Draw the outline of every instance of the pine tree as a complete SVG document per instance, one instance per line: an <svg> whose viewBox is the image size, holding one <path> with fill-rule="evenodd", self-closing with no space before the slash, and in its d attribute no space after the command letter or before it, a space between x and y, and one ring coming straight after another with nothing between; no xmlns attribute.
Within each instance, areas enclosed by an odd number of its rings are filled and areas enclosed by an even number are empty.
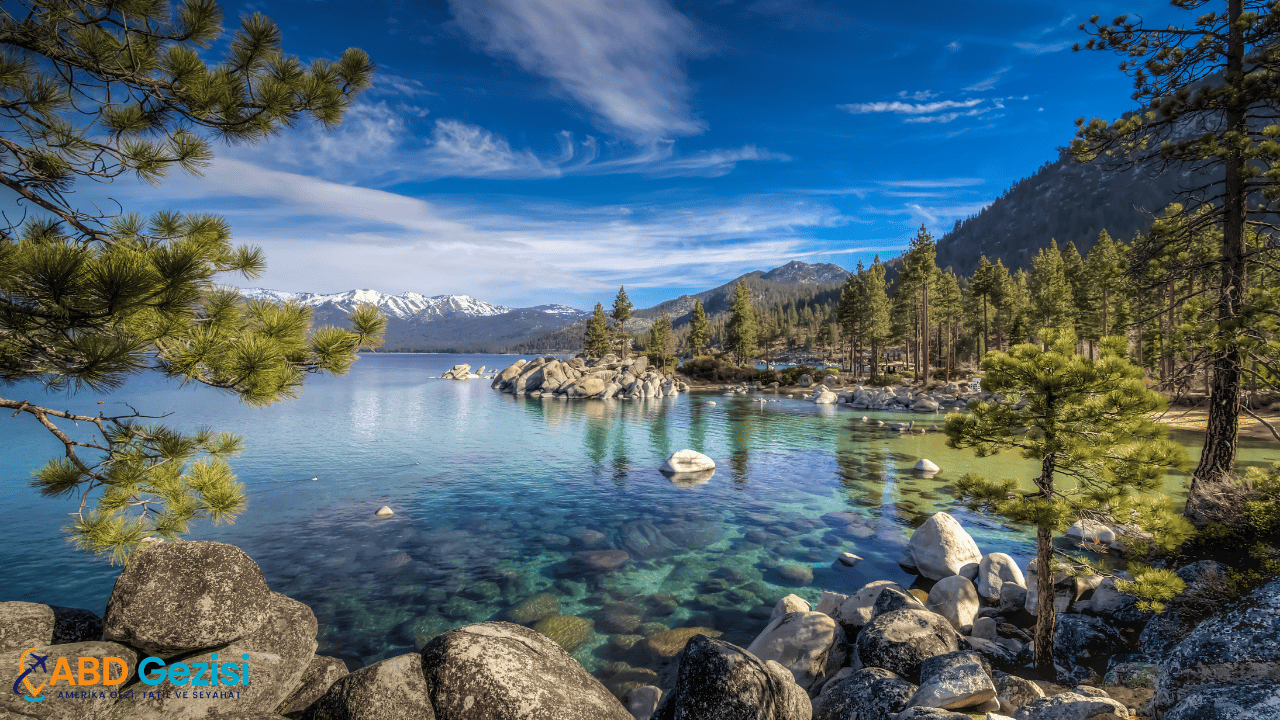
<svg viewBox="0 0 1280 720"><path fill-rule="evenodd" d="M1055 242L1051 241L1050 247L1041 249L1033 259L1033 268L1028 281L1028 288L1030 295L1030 318L1036 332L1042 328L1062 329L1073 326L1074 302L1072 288L1067 276L1062 255Z"/></svg>
<svg viewBox="0 0 1280 720"><path fill-rule="evenodd" d="M954 352L956 328L962 316L962 296L958 280L952 270L948 269L945 273L940 274L936 284L936 292L933 303L934 308L933 313L935 322L938 326L940 336L945 336L946 350L940 354L940 363L944 365L946 370L946 380L950 382L955 362ZM942 345L940 341L938 350L942 351Z"/></svg>
<svg viewBox="0 0 1280 720"><path fill-rule="evenodd" d="M1073 241L1068 241L1061 251L1064 276L1070 289L1072 327L1078 338L1083 334L1084 316L1088 309L1087 284L1084 262Z"/></svg>
<svg viewBox="0 0 1280 720"><path fill-rule="evenodd" d="M887 294L886 275L886 268L877 255L866 272L862 284L865 306L863 325L863 335L871 350L872 377L879 377L881 373L881 351L892 337L891 302Z"/></svg>
<svg viewBox="0 0 1280 720"><path fill-rule="evenodd" d="M1102 230L1085 259L1084 308L1082 315L1082 338L1090 342L1091 346L1102 338L1115 333L1117 328L1125 327L1129 321L1124 285L1125 261L1123 257L1124 246L1115 243L1106 230Z"/></svg>
<svg viewBox="0 0 1280 720"><path fill-rule="evenodd" d="M742 365L755 354L757 347L758 328L751 302L751 292L745 281L740 281L735 287L729 320L726 326L726 351L732 353L737 363Z"/></svg>
<svg viewBox="0 0 1280 720"><path fill-rule="evenodd" d="M1134 523L1154 536L1151 542L1166 551L1178 547L1193 531L1167 498L1158 494L1165 471L1185 466L1186 453L1182 446L1167 439L1167 429L1149 417L1168 405L1159 393L1146 389L1140 369L1128 363L1124 339L1113 337L1103 341L1099 360L1077 354L1077 339L1071 330L1049 330L1042 337L1045 347L1024 343L1005 352L993 351L983 360L983 389L1009 400L1020 397L1028 402L1022 408L996 399L971 404L969 414L952 413L946 417L945 430L950 448L972 448L980 458L1011 448L1042 465L1033 492L1020 493L1013 478L994 482L969 473L956 482L956 493L975 507L986 506L1010 519L1037 527L1037 622L1034 632L1036 670L1051 678L1054 673L1052 657L1054 623L1054 534L1077 518L1096 518L1106 513L1117 522ZM1181 590L1181 583L1173 572L1134 567L1135 591L1142 589L1151 607ZM1062 477L1075 481L1071 486L1058 483ZM1135 550L1141 541L1131 538Z"/></svg>
<svg viewBox="0 0 1280 720"><path fill-rule="evenodd" d="M979 353L980 358L990 347L990 325L989 310L992 305L998 303L1004 288L997 266L991 264L984 254L979 261L979 266L972 278L969 288L972 295L981 300L982 344ZM1007 270L1003 275L1007 277Z"/></svg>
<svg viewBox="0 0 1280 720"><path fill-rule="evenodd" d="M856 272L852 273L845 279L837 306L837 317L839 330L848 344L848 360L854 377L861 377L861 363L862 329L866 305L862 280L865 270L859 261Z"/></svg>
<svg viewBox="0 0 1280 720"><path fill-rule="evenodd" d="M589 357L603 357L611 352L611 338L607 320L601 303L597 303L591 316L588 320L584 337L583 352Z"/></svg>
<svg viewBox="0 0 1280 720"><path fill-rule="evenodd" d="M255 143L308 118L328 128L339 123L356 93L369 86L373 66L364 52L349 48L337 62L314 60L309 67L281 51L280 32L260 13L243 20L218 64L206 64L200 52L221 38L222 11L213 0L191 0L174 9L162 2L84 2L17 0L0 7L0 159L0 182L18 202L38 209L24 224L0 228L0 384L37 382L52 390L116 390L128 376L146 371L231 392L253 407L296 397L309 373L345 374L361 349L379 344L385 319L369 306L352 313L353 329L312 328L309 310L299 305L247 302L222 286L231 272L256 278L265 267L260 248L232 245L230 228L222 217L167 211L145 218L131 212L109 215L74 204L78 181L108 182L126 173L156 185L174 168L196 175L212 161L211 142ZM177 538L198 518L230 522L245 506L245 495L225 460L243 447L239 436L207 430L182 434L139 412L111 417L59 411L25 399L0 398L0 406L35 418L63 443L66 455L39 468L32 483L45 497L73 496L78 502L70 531L78 546L122 562L145 537ZM90 429L90 437L78 436L71 423Z"/></svg>
<svg viewBox="0 0 1280 720"><path fill-rule="evenodd" d="M902 259L902 268L898 279L895 300L901 299L899 307L910 313L910 325L907 331L911 333L916 365L917 379L928 385L929 349L928 332L930 325L929 316L930 294L939 271L936 262L936 243L923 224L913 239Z"/></svg>
<svg viewBox="0 0 1280 720"><path fill-rule="evenodd" d="M648 358L651 364L662 367L664 374L675 357L675 337L671 320L665 310L660 317L655 321L651 328L647 345L648 353Z"/></svg>
<svg viewBox="0 0 1280 720"><path fill-rule="evenodd" d="M625 291L625 287L621 285L614 301L611 317L614 322L614 333L621 350L621 355L624 360L629 356L630 338L625 329L625 324L633 315L633 307Z"/></svg>
<svg viewBox="0 0 1280 720"><path fill-rule="evenodd" d="M1248 251L1246 227L1254 220L1264 222L1280 196L1280 126L1274 125L1275 78L1280 70L1280 16L1271 0L1226 0L1221 11L1202 12L1208 0L1179 0L1175 6L1197 13L1190 27L1150 28L1123 15L1104 25L1094 15L1086 49L1116 52L1124 58L1119 69L1134 79L1133 98L1143 109L1109 123L1100 118L1077 120L1078 132L1070 148L1078 160L1108 159L1113 165L1142 165L1159 170L1193 168L1206 171L1202 185L1187 190L1188 212L1207 211L1206 221L1221 224L1222 234L1214 266L1215 313L1211 395L1204 447L1188 493L1186 513L1201 523L1209 521L1217 494L1209 488L1230 482L1234 474L1246 353L1251 329L1271 320L1266 310L1250 304L1249 263L1274 263L1275 243ZM1138 265L1163 252L1162 245L1193 243L1197 224L1183 223L1184 233L1134 244L1133 262Z"/></svg>
<svg viewBox="0 0 1280 720"><path fill-rule="evenodd" d="M694 356L700 355L707 348L710 341L710 333L704 308L700 300L695 300L695 305L690 319L689 328L688 343Z"/></svg>

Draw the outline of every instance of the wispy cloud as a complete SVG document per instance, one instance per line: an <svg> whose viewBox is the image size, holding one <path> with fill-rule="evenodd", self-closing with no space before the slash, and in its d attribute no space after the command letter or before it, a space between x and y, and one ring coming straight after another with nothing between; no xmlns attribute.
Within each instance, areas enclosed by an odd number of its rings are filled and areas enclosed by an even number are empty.
<svg viewBox="0 0 1280 720"><path fill-rule="evenodd" d="M449 0L458 24L492 55L511 58L528 71L554 80L567 94L594 114L601 129L641 141L698 134L705 130L705 124L693 115L688 102L690 91L683 65L687 58L704 53L705 45L691 21L663 0L633 0L623 3L606 0Z"/></svg>
<svg viewBox="0 0 1280 720"><path fill-rule="evenodd" d="M1072 41L1061 41L1059 42L1046 43L1024 42L1017 42L1013 43L1014 47L1029 53L1036 54L1043 54L1057 52L1064 50L1072 46Z"/></svg>
<svg viewBox="0 0 1280 720"><path fill-rule="evenodd" d="M962 117L969 117L984 114L995 108L987 107L985 108L976 108L961 112L953 112L936 115L917 117L908 117L903 120L907 123L948 123Z"/></svg>
<svg viewBox="0 0 1280 720"><path fill-rule="evenodd" d="M970 187L985 184L985 180L981 178L965 177L919 180L900 180L878 181L880 185L896 187L929 188L945 188Z"/></svg>
<svg viewBox="0 0 1280 720"><path fill-rule="evenodd" d="M953 41L945 46L946 49L952 52L958 52L961 48L961 44L957 41Z"/></svg>
<svg viewBox="0 0 1280 720"><path fill-rule="evenodd" d="M962 89L967 92L981 92L989 90L995 87L1000 81L1005 73L1009 71L1012 67L1004 67L994 72L993 74L974 84Z"/></svg>
<svg viewBox="0 0 1280 720"><path fill-rule="evenodd" d="M908 103L897 101L848 104L837 105L837 107L852 114L883 113L892 113L914 115L931 113L958 108L971 108L983 102L981 99L969 99L962 101L941 101L926 103Z"/></svg>
<svg viewBox="0 0 1280 720"><path fill-rule="evenodd" d="M897 96L902 99L918 102L922 102L937 96L936 92L925 90L911 92L903 90L898 92Z"/></svg>

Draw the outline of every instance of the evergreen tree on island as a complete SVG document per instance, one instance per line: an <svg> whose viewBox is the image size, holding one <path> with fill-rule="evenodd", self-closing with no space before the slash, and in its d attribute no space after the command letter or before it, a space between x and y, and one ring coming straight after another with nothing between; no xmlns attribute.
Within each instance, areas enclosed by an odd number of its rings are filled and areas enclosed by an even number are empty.
<svg viewBox="0 0 1280 720"><path fill-rule="evenodd" d="M1006 352L992 351L982 360L983 389L999 397L970 404L971 413L948 413L944 424L949 448L972 448L980 458L1013 448L1025 458L1041 462L1032 493L1019 491L1016 479L990 480L968 473L956 482L956 493L975 509L983 505L1014 521L1037 527L1037 623L1034 630L1036 672L1053 678L1054 586L1054 535L1078 518L1118 519L1153 534L1152 543L1167 551L1177 547L1194 532L1160 490L1165 471L1186 466L1186 449L1167 439L1167 428L1150 417L1168 405L1162 395L1145 387L1142 370L1128 362L1124 338L1112 337L1103 340L1098 360L1077 354L1077 338L1071 330L1044 330L1043 344L1020 344ZM1183 584L1173 572L1130 565L1135 580L1116 584L1121 590L1144 598L1144 608L1160 611L1160 601L1181 592ZM1135 536L1125 539L1136 550L1144 541ZM1019 410L1010 401L1020 398L1028 402Z"/></svg>
<svg viewBox="0 0 1280 720"><path fill-rule="evenodd" d="M596 303L592 316L588 319L584 339L583 352L589 357L603 357L611 352L611 336L606 316L602 304Z"/></svg>
<svg viewBox="0 0 1280 720"><path fill-rule="evenodd" d="M1114 166L1179 171L1190 169L1209 171L1202 185L1186 189L1187 212L1208 211L1195 222L1184 223L1184 232L1135 243L1131 260L1136 275L1150 257L1169 255L1165 248L1191 249L1199 229L1206 223L1221 223L1222 233L1213 268L1217 284L1209 413L1203 450L1187 496L1186 513L1200 524L1213 520L1220 487L1229 495L1235 466L1243 381L1247 373L1264 385L1271 384L1275 349L1256 342L1254 328L1273 323L1273 298L1250 292L1250 267L1275 264L1276 244L1247 248L1247 227L1265 224L1280 195L1280 127L1274 123L1276 97L1275 78L1280 71L1280 17L1271 0L1228 0L1216 3L1222 10L1203 12L1209 0L1174 0L1171 5L1197 13L1190 26L1150 28L1122 14L1109 23L1099 23L1097 14L1079 28L1092 36L1083 49L1115 52L1123 57L1120 70L1133 78L1137 111L1109 123L1101 118L1077 120L1078 131L1070 149L1079 161L1107 160ZM1251 345L1259 370L1246 363Z"/></svg>
<svg viewBox="0 0 1280 720"><path fill-rule="evenodd" d="M726 328L725 349L733 355L737 364L742 365L755 354L757 347L758 327L751 301L751 292L745 281L741 280L735 287L730 316Z"/></svg>
<svg viewBox="0 0 1280 720"><path fill-rule="evenodd" d="M692 353L695 357L701 354L708 346L710 339L710 330L701 300L696 300L690 319L687 341Z"/></svg>
<svg viewBox="0 0 1280 720"><path fill-rule="evenodd" d="M621 349L621 356L624 360L629 356L630 346L630 339L625 330L625 324L633 315L633 307L625 291L624 286L620 286L614 302L611 317L614 322L614 331Z"/></svg>
<svg viewBox="0 0 1280 720"><path fill-rule="evenodd" d="M129 376L147 371L224 390L254 408L297 397L309 373L345 374L362 348L378 345L385 321L371 306L351 313L352 329L312 328L310 310L299 305L248 301L221 286L233 272L252 279L265 269L260 248L232 245L230 226L220 216L164 211L145 218L130 211L110 216L73 205L71 194L85 181L108 182L126 173L156 185L174 168L196 175L213 161L209 140L253 144L308 118L329 129L339 123L356 93L369 86L374 66L363 51L348 48L337 61L315 60L308 66L281 51L280 31L261 13L244 19L217 65L206 64L199 54L222 36L222 11L213 0L190 0L173 9L166 3L77 3L16 0L0 9L0 104L7 122L0 128L0 181L14 202L37 210L24 224L0 227L0 381L8 386L35 381L52 390L114 390ZM64 455L37 470L32 484L45 496L75 498L70 535L79 547L122 561L147 537L177 538L198 518L230 522L245 507L245 494L225 460L242 449L241 437L209 430L178 433L139 411L117 416L77 414L20 398L0 398L0 405L43 424L64 446Z"/></svg>

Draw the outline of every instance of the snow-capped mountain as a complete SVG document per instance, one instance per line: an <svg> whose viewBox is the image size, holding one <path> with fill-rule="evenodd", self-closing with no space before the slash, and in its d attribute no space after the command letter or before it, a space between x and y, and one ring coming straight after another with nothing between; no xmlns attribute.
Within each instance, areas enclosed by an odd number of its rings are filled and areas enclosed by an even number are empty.
<svg viewBox="0 0 1280 720"><path fill-rule="evenodd" d="M792 261L760 275L761 279L782 284L818 285L843 282L849 273L839 266L829 263L811 264L800 261Z"/></svg>
<svg viewBox="0 0 1280 720"><path fill-rule="evenodd" d="M489 303L464 295L427 296L413 292L391 295L368 289L360 289L337 293L290 292L259 288L238 289L245 298L259 298L283 302L296 302L313 308L314 324L346 326L349 312L360 304L374 304L388 319L385 336L385 349L409 351L504 351L510 346L532 337L544 334L572 323L590 314L571 307L553 304L524 308L513 308Z"/></svg>

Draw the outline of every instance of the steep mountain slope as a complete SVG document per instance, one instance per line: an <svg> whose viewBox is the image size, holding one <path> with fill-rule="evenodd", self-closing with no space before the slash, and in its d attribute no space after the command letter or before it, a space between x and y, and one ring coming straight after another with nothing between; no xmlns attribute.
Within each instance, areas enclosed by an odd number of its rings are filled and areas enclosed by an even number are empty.
<svg viewBox="0 0 1280 720"><path fill-rule="evenodd" d="M1175 171L1155 175L1150 168L1108 169L1103 162L1083 164L1064 152L1057 161L1043 165L1034 174L1018 182L978 214L963 221L938 240L938 266L954 268L959 275L970 275L977 268L980 256L985 254L992 263L999 257L1009 269L1028 268L1037 250L1056 238L1059 248L1072 241L1082 254L1086 253L1104 227L1114 239L1130 242L1136 233L1148 231L1153 216L1159 214L1168 204L1179 200L1179 192L1203 184L1209 176Z"/></svg>
<svg viewBox="0 0 1280 720"><path fill-rule="evenodd" d="M510 308L459 295L426 296L412 292L399 295L390 295L371 290L355 290L334 294L294 293L256 288L238 291L245 297L297 302L312 308L315 324L346 326L348 313L359 304L368 303L377 306L388 319L384 347L388 350L432 352L503 352L510 346L570 324L588 314L563 305L544 305L526 308Z"/></svg>

